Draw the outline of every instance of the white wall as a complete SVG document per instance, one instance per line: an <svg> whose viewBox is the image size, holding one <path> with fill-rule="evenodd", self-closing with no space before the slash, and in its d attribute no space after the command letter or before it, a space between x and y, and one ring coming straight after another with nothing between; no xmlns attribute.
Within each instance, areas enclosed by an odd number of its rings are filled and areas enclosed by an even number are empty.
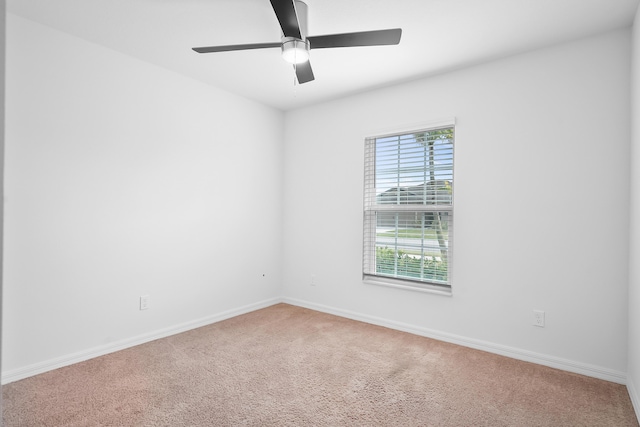
<svg viewBox="0 0 640 427"><path fill-rule="evenodd" d="M286 114L284 197L284 294L293 301L326 310L404 324L438 336L545 361L624 383L627 366L627 318L628 244L630 31L622 30L462 70L291 112ZM361 279L363 163L363 135L449 117L456 117L455 204L453 255L453 297L448 297L364 284ZM532 309L546 310L546 328L532 327ZM311 274L317 275L317 286L309 286Z"/></svg>
<svg viewBox="0 0 640 427"><path fill-rule="evenodd" d="M282 113L134 59L15 16L8 15L5 242L3 372L14 372L73 354L115 344L281 296ZM145 294L151 295L151 309L138 311L138 297Z"/></svg>
<svg viewBox="0 0 640 427"><path fill-rule="evenodd" d="M640 419L640 261L640 163L640 9L637 10L633 31L632 70L632 110L631 129L632 133L631 146L631 198L630 221L630 242L629 263L630 269L629 292L629 324L628 345L629 349L628 356L628 373L627 384L636 412Z"/></svg>
<svg viewBox="0 0 640 427"><path fill-rule="evenodd" d="M6 0L0 0L0 199L4 200L4 161L5 101L5 60L6 38ZM0 211L0 367L2 359L1 354L2 347L1 343L2 331L2 289L3 247L2 240L4 219L3 221L4 211L4 207ZM1 386L0 387L0 413L3 405L2 399ZM0 419L0 426L4 423Z"/></svg>

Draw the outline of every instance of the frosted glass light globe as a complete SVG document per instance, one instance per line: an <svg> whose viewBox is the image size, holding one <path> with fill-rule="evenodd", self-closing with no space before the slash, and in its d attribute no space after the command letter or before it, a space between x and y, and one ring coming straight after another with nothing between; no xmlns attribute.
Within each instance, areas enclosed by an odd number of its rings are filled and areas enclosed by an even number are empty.
<svg viewBox="0 0 640 427"><path fill-rule="evenodd" d="M309 41L292 38L287 38L282 45L282 56L284 59L286 61L293 64L298 64L306 62L309 60L309 52L310 46Z"/></svg>

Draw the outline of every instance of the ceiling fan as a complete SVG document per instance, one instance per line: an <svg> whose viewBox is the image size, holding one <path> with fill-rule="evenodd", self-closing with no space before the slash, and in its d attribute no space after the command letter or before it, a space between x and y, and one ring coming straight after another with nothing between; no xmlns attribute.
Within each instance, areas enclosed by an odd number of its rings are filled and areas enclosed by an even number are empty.
<svg viewBox="0 0 640 427"><path fill-rule="evenodd" d="M395 45L399 44L402 32L401 28L382 30L370 31L313 36L307 36L307 4L299 0L270 0L274 11L281 27L283 36L280 42L201 47L192 48L199 53L205 53L280 47L285 60L293 64L297 79L300 84L306 83L314 80L314 75L309 60L309 51L313 49L347 47L368 46Z"/></svg>

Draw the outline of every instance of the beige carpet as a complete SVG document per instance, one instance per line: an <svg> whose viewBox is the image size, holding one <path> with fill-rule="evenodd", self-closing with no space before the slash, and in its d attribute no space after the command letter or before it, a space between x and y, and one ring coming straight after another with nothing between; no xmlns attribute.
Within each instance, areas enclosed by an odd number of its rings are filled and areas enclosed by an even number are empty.
<svg viewBox="0 0 640 427"><path fill-rule="evenodd" d="M3 418L5 427L20 426L559 426L638 426L626 388L620 385L561 371L284 304L274 306L212 325L29 378L3 387Z"/></svg>

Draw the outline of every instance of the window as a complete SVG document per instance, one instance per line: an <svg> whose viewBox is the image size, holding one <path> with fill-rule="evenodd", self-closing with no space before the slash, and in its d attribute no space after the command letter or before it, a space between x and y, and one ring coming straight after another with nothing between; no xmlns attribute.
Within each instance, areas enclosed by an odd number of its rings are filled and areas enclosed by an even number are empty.
<svg viewBox="0 0 640 427"><path fill-rule="evenodd" d="M364 256L363 261L363 278L379 283L406 286L423 289L450 290L450 278L453 205L453 172L454 128L452 123L443 126L404 133L367 138L365 144Z"/></svg>

